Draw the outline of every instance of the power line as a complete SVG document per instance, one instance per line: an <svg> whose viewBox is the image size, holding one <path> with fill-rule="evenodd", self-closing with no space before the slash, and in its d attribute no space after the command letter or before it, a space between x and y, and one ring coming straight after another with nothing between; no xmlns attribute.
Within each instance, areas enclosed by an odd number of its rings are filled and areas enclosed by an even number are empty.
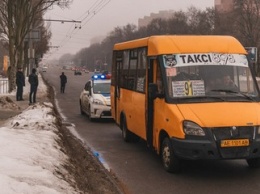
<svg viewBox="0 0 260 194"><path fill-rule="evenodd" d="M75 26L72 30L69 30L66 36L61 42L59 48L64 46L65 45L69 42L69 39L71 39L73 35L74 34L76 34L76 32L74 33L73 32L77 30L77 31L87 24L91 19L107 5L111 0L101 0L100 2L96 1L86 13L85 11L85 15L87 12L87 15L79 22L80 21L70 20L52 20L55 21L60 21L58 22L64 21L77 23L81 23L88 18L83 25L79 27ZM51 20L44 20L47 21L53 21ZM56 51L57 53L58 49L58 47ZM91 17L89 18L87 17ZM72 32L69 32L70 31Z"/></svg>

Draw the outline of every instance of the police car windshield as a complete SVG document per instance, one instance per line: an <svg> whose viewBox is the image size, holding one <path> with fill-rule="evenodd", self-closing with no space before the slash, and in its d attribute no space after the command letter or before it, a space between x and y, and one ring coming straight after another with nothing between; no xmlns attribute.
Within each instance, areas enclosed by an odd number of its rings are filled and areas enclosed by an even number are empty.
<svg viewBox="0 0 260 194"><path fill-rule="evenodd" d="M103 83L105 82L101 83L95 82L93 84L93 92L96 94L109 94L110 92L110 83Z"/></svg>
<svg viewBox="0 0 260 194"><path fill-rule="evenodd" d="M205 54L190 54L168 55L163 55L163 60L166 76L166 91L171 98L186 99L198 99L197 97L223 96L234 99L235 98L239 101L241 97L245 96L254 97L258 97L259 95L253 78L245 55L235 54L224 54L209 53ZM238 93L245 94L243 95L235 95Z"/></svg>

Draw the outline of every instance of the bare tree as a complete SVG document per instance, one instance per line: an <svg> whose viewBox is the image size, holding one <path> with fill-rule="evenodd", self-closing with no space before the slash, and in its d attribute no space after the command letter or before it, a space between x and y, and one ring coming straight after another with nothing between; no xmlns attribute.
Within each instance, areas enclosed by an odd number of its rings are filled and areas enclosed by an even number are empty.
<svg viewBox="0 0 260 194"><path fill-rule="evenodd" d="M8 40L9 44L9 51L10 65L8 69L9 87L9 92L15 89L15 76L16 70L18 65L24 65L24 69L26 67L24 63L24 42L25 38L33 28L37 27L37 26L42 19L41 17L46 10L55 4L58 4L64 6L68 5L72 0L15 0L17 1L9 0L1 0L0 5L0 27L1 31L5 34Z"/></svg>
<svg viewBox="0 0 260 194"><path fill-rule="evenodd" d="M239 0L235 0L234 19L235 17L235 28L238 34L237 35L242 42L243 42L245 46L259 46L260 36L260 0L242 0L244 1Z"/></svg>
<svg viewBox="0 0 260 194"><path fill-rule="evenodd" d="M257 47L259 51L260 45L260 0L235 0L234 3L234 10L228 13L223 13L226 14L219 17L223 17L222 18L220 23L216 23L216 26L219 30L219 26L225 24L226 28L225 31L239 39L245 47ZM257 74L260 75L260 69L259 62L256 64L254 64ZM224 18L223 16L229 16ZM258 55L257 59L258 57L259 59L259 53ZM220 15L219 12L218 15Z"/></svg>
<svg viewBox="0 0 260 194"><path fill-rule="evenodd" d="M160 18L156 18L154 19L148 24L147 29L148 36L153 35L160 35L165 34L166 30L167 32L168 26L167 21L164 19Z"/></svg>
<svg viewBox="0 0 260 194"><path fill-rule="evenodd" d="M188 24L188 18L186 13L182 11L178 11L173 14L173 15L168 21L168 33L171 34L190 34L190 28Z"/></svg>
<svg viewBox="0 0 260 194"><path fill-rule="evenodd" d="M199 34L203 35L207 34L211 34L213 33L214 25L215 11L212 9L208 8L204 11L198 9L194 7L190 7L188 10L187 14L186 14L188 18L188 23L190 30L191 33L200 35Z"/></svg>

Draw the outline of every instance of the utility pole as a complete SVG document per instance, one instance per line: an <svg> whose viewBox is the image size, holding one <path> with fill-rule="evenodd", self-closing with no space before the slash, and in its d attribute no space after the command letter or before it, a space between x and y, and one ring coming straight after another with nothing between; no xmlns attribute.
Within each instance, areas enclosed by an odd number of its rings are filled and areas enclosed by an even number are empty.
<svg viewBox="0 0 260 194"><path fill-rule="evenodd" d="M81 23L81 21L71 20L57 20L47 19L43 19L43 21L47 21L60 22L62 23L67 22L77 23Z"/></svg>
<svg viewBox="0 0 260 194"><path fill-rule="evenodd" d="M81 23L81 21L71 20L65 20L51 19L43 19L43 21L57 22L61 22L62 24L66 22L77 23ZM59 48L59 46L50 46L50 48ZM81 26L78 28L81 29Z"/></svg>
<svg viewBox="0 0 260 194"><path fill-rule="evenodd" d="M31 71L31 70L34 66L34 51L33 47L32 32L32 27L30 27L29 38L29 53L28 51L29 57L28 55L29 61L29 65L27 73L29 75Z"/></svg>

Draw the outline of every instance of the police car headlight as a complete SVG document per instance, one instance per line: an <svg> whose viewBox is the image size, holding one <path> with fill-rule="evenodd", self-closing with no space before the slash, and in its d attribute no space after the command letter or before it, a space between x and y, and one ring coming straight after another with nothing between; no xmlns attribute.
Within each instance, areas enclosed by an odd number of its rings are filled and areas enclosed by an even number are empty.
<svg viewBox="0 0 260 194"><path fill-rule="evenodd" d="M104 105L104 102L98 99L94 99L93 102L94 104L103 105Z"/></svg>
<svg viewBox="0 0 260 194"><path fill-rule="evenodd" d="M189 121L184 121L183 124L183 128L184 132L186 135L201 136L205 136L205 132L204 131L200 126L193 122Z"/></svg>

